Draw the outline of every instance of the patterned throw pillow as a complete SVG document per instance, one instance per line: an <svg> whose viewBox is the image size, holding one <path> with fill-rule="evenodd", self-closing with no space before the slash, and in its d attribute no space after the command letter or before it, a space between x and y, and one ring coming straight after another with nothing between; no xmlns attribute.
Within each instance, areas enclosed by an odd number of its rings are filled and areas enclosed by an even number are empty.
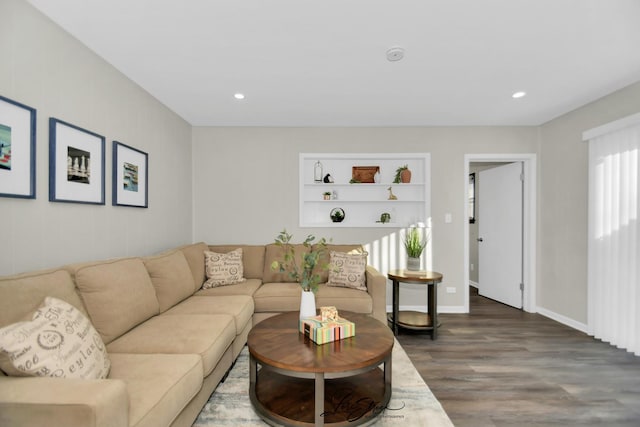
<svg viewBox="0 0 640 427"><path fill-rule="evenodd" d="M73 306L61 300L51 297L46 297L43 303L32 316L32 320L15 323L0 329L0 368L10 376L43 376L82 379L103 379L107 377L110 367L110 361L101 337L86 317Z"/></svg>
<svg viewBox="0 0 640 427"><path fill-rule="evenodd" d="M218 253L209 251L205 251L205 267L207 279L201 288L205 289L213 288L215 287L240 283L246 280L243 276L243 269L242 248L239 248L225 254Z"/></svg>
<svg viewBox="0 0 640 427"><path fill-rule="evenodd" d="M332 251L330 254L329 273L328 286L343 287L351 288L363 291L367 291L366 282L366 278L367 252L345 253Z"/></svg>

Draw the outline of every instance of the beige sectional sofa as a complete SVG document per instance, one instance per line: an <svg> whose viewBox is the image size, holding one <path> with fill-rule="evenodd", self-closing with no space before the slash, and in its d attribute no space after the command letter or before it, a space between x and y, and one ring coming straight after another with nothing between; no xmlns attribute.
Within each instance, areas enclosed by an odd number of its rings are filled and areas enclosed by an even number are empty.
<svg viewBox="0 0 640 427"><path fill-rule="evenodd" d="M0 370L0 426L143 426L190 426L245 344L251 327L259 321L281 312L298 310L301 290L298 284L289 282L287 275L271 271L270 263L281 255L276 245L210 245L198 243L180 247L152 257L136 257L85 263L0 278L0 328L27 319L48 295L65 301L87 316L104 343L111 365L107 379L81 379L8 376ZM321 285L316 295L317 306L334 305L339 309L368 314L386 323L386 278L370 266L366 268L367 291ZM225 253L241 247L245 282L202 290L205 279L204 251ZM329 250L344 252L359 247L355 245L329 245Z"/></svg>

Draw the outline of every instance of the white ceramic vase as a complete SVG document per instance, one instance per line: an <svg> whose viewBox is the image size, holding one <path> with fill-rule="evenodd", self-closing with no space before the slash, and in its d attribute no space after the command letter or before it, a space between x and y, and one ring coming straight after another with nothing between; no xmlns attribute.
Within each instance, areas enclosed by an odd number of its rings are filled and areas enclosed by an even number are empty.
<svg viewBox="0 0 640 427"><path fill-rule="evenodd" d="M311 291L302 291L300 307L300 318L306 318L316 316L316 312L315 297L314 293Z"/></svg>
<svg viewBox="0 0 640 427"><path fill-rule="evenodd" d="M419 271L420 269L420 258L408 257L407 260L407 270L414 271Z"/></svg>

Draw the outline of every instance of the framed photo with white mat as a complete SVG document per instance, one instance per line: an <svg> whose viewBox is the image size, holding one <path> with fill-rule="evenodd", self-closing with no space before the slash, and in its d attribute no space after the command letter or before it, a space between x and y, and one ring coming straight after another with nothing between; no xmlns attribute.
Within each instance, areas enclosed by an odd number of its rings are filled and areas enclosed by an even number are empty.
<svg viewBox="0 0 640 427"><path fill-rule="evenodd" d="M0 197L8 197L34 199L35 195L36 129L36 110L28 106L4 97L0 95Z"/></svg>
<svg viewBox="0 0 640 427"><path fill-rule="evenodd" d="M50 118L49 125L50 136L49 153L49 200L53 202L67 202L105 205L105 137L55 118Z"/></svg>
<svg viewBox="0 0 640 427"><path fill-rule="evenodd" d="M148 154L142 151L124 144L117 141L113 141L113 165L112 188L112 204L115 206L124 206L144 208L148 208Z"/></svg>

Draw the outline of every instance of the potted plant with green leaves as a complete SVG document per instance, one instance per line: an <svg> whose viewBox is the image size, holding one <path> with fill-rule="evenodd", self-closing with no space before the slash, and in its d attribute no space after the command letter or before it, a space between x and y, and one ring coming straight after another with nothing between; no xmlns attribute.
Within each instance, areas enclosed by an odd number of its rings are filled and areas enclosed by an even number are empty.
<svg viewBox="0 0 640 427"><path fill-rule="evenodd" d="M393 183L410 183L411 179L411 172L406 163L405 165L401 166L396 169L396 173L394 178Z"/></svg>
<svg viewBox="0 0 640 427"><path fill-rule="evenodd" d="M422 234L417 227L411 227L407 232L403 240L403 242L407 255L407 270L416 271L420 270L420 258L428 242L427 237L423 238Z"/></svg>
<svg viewBox="0 0 640 427"><path fill-rule="evenodd" d="M271 267L272 271L277 271L281 273L287 273L293 281L299 283L302 289L300 312L300 318L311 317L316 316L315 297L315 293L321 280L321 277L316 268L323 256L327 251L327 241L324 237L315 242L315 236L309 234L301 244L309 250L300 255L296 253L294 245L291 242L293 236L286 231L286 229L280 232L275 240L275 244L283 248L283 259L272 262ZM329 264L319 265L323 269L329 269Z"/></svg>

